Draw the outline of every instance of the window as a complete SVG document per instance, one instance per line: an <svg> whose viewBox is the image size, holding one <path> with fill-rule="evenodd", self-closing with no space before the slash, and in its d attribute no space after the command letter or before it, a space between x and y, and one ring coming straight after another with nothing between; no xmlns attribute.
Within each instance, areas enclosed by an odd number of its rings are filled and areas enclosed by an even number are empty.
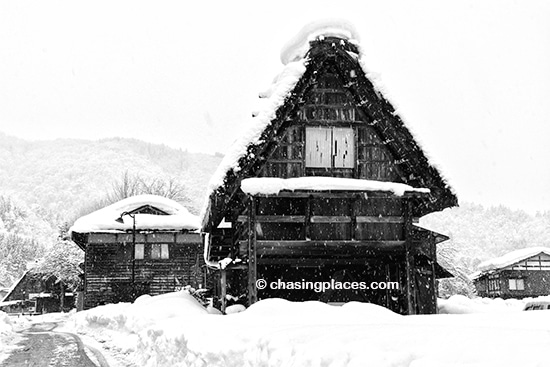
<svg viewBox="0 0 550 367"><path fill-rule="evenodd" d="M311 168L354 168L354 147L355 143L354 130L350 128L322 127L306 127L306 167Z"/></svg>
<svg viewBox="0 0 550 367"><path fill-rule="evenodd" d="M499 293L500 289L500 284L499 275L497 274L492 274L488 276L488 289L489 293Z"/></svg>
<svg viewBox="0 0 550 367"><path fill-rule="evenodd" d="M509 279L509 289L512 290L523 290L525 289L524 284L524 279Z"/></svg>
<svg viewBox="0 0 550 367"><path fill-rule="evenodd" d="M151 247L151 259L169 259L169 249L168 244L152 244Z"/></svg>
<svg viewBox="0 0 550 367"><path fill-rule="evenodd" d="M137 260L144 259L144 244L135 244L134 255L134 259L139 259Z"/></svg>

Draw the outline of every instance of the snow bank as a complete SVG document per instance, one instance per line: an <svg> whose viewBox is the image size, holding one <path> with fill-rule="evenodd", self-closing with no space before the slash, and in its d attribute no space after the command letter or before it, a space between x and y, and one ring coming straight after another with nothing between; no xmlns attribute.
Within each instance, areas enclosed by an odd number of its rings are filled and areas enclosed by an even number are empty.
<svg viewBox="0 0 550 367"><path fill-rule="evenodd" d="M10 318L5 312L0 311L0 363L8 357L10 352L17 348L15 343L19 342L20 338L14 331L14 322Z"/></svg>
<svg viewBox="0 0 550 367"><path fill-rule="evenodd" d="M504 268L526 259L533 256L543 253L550 255L550 248L546 247L531 247L510 252L500 257L488 260L483 262L478 265L478 269L483 272Z"/></svg>
<svg viewBox="0 0 550 367"><path fill-rule="evenodd" d="M441 314L456 314L479 313L496 313L515 312L522 311L525 304L529 299L517 300L519 299L510 299L504 300L500 298L475 298L471 299L461 295L455 295L447 299L438 299L438 312Z"/></svg>
<svg viewBox="0 0 550 367"><path fill-rule="evenodd" d="M284 365L307 366L365 366L390 367L479 366L490 367L543 366L547 364L547 347L550 343L550 312L541 311L519 312L513 302L501 301L477 300L479 310L492 308L494 312L436 315L401 316L377 305L353 302L338 307L314 301L304 302L292 302L280 299L263 300L240 312L225 316L209 314L188 293L178 292L162 296L140 298L133 304L122 304L102 306L72 316L73 328L99 340L109 348L117 348L128 356L137 366L279 366ZM456 297L443 302L448 311L462 311L466 308L473 309L463 297ZM497 306L508 307L508 312L496 312ZM498 347L498 353L492 352Z"/></svg>
<svg viewBox="0 0 550 367"><path fill-rule="evenodd" d="M358 179L329 177L304 177L284 179L278 178L264 177L266 178L250 178L242 180L241 184L241 188L243 192L253 195L260 194L278 194L280 191L287 190L293 191L298 190L329 190L340 191L344 190L353 191L388 191L392 192L396 195L401 196L406 192L415 192L428 193L431 191L426 188L414 188L406 184Z"/></svg>
<svg viewBox="0 0 550 367"><path fill-rule="evenodd" d="M130 212L143 206L148 205L160 209L169 215L135 214L135 221L136 229L171 229L178 230L185 229L194 230L200 228L198 217L192 214L184 207L180 204L170 199L155 195L137 195L117 202L78 219L71 228L69 232L89 233L90 232L101 231L122 230L124 231L133 229L134 220L127 215L122 217L123 223L115 221L125 212Z"/></svg>

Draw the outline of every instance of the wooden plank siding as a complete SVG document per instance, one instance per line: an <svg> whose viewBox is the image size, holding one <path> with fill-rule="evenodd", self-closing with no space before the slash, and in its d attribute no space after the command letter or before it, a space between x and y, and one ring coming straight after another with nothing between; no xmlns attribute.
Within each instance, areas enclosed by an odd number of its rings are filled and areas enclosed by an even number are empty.
<svg viewBox="0 0 550 367"><path fill-rule="evenodd" d="M298 110L286 131L283 138L271 153L259 176L286 178L308 176L329 176L367 179L383 181L402 182L400 171L394 161L393 155L378 136L367 117L355 111L353 98L334 74L327 74L320 78L318 83L306 93L304 105Z"/></svg>
<svg viewBox="0 0 550 367"><path fill-rule="evenodd" d="M134 259L134 252L131 234L98 233L90 234L85 256L85 297L84 308L90 308L101 304L132 301L141 294L157 295L178 290L187 285L197 288L204 285L204 261L202 257L202 244L198 234L173 233L136 233L136 244L145 244L145 259ZM151 245L159 243L168 243L169 259L151 259Z"/></svg>

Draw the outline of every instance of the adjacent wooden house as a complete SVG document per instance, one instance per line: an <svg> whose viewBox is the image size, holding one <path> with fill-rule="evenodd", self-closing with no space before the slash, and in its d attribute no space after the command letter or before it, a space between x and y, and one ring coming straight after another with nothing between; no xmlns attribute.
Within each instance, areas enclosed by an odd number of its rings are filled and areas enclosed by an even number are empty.
<svg viewBox="0 0 550 367"><path fill-rule="evenodd" d="M70 230L72 240L85 251L84 278L84 309L107 303L130 302L143 294L155 295L180 290L186 286L201 288L205 283L205 272L200 235L197 231L199 224L197 217L191 214L182 206L173 200L153 195L141 195L125 199L78 219Z"/></svg>
<svg viewBox="0 0 550 367"><path fill-rule="evenodd" d="M203 214L202 230L205 234L205 260L210 267L218 270L218 293L223 307L227 294L245 298L249 305L263 298L280 297L292 300L319 300L327 302L359 301L377 303L404 314L436 313L436 278L451 276L436 263L436 245L448 237L414 225L419 217L457 205L457 198L438 170L423 152L398 114L366 74L353 28L347 24L318 24L300 35L281 53L285 68L268 91L262 94L266 108L255 114L250 126L225 157L211 181L211 192ZM305 284L332 280L339 282L390 282L398 285L397 289L334 289L321 293ZM301 285L275 289L270 284L279 281ZM267 287L256 287L259 279L266 281Z"/></svg>
<svg viewBox="0 0 550 367"><path fill-rule="evenodd" d="M536 297L546 295L550 295L550 248L542 247L532 247L511 252L501 257L485 261L478 266L479 271L472 276L477 293L480 297L501 298L515 298Z"/></svg>
<svg viewBox="0 0 550 367"><path fill-rule="evenodd" d="M75 307L74 294L65 290L55 276L46 277L43 273L41 273L30 270L25 272L21 278L10 288L0 303L0 310L10 313L41 314L55 312L68 311Z"/></svg>

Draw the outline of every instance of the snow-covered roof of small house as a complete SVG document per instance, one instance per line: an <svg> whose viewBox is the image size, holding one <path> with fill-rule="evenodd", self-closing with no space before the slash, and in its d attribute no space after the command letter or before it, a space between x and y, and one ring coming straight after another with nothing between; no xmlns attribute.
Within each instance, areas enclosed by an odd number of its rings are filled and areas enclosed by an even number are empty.
<svg viewBox="0 0 550 367"><path fill-rule="evenodd" d="M478 267L479 272L474 273L471 277L479 277L483 273L505 268L524 260L542 253L546 254L550 256L550 248L546 247L531 247L510 252L500 257L487 260L479 264Z"/></svg>
<svg viewBox="0 0 550 367"><path fill-rule="evenodd" d="M332 53L342 61L340 65L351 70L346 77L353 81L349 86L358 101L358 105L374 122L373 126L386 136L384 143L394 151L409 155L411 159L401 160L398 164L409 177L421 170L426 172L423 177L414 177L425 187L432 189L435 198L428 203L438 210L457 205L456 195L432 159L416 144L419 140L412 136L410 126L406 126L382 92L383 88L378 81L368 70L361 50L358 46L358 34L353 25L344 20L330 19L307 24L282 50L281 57L284 67L281 73L276 77L268 90L260 94L263 103L239 137L229 149L209 183L206 204L201 213L203 229L223 219L211 217L213 206L218 208L228 204L218 197L226 196L230 198L240 187L239 179L250 177L262 153L292 109L299 104L299 94L303 92L315 72L311 68L314 63L323 63L327 56L315 52L314 44L326 43L330 47L318 48Z"/></svg>
<svg viewBox="0 0 550 367"><path fill-rule="evenodd" d="M124 199L78 219L70 229L69 233L118 232L125 232L133 229L134 221L131 216L122 214L129 213L135 216L135 226L137 230L195 230L200 227L198 217L190 213L185 207L173 200L163 197L155 195L139 195ZM117 221L122 215L122 222Z"/></svg>

